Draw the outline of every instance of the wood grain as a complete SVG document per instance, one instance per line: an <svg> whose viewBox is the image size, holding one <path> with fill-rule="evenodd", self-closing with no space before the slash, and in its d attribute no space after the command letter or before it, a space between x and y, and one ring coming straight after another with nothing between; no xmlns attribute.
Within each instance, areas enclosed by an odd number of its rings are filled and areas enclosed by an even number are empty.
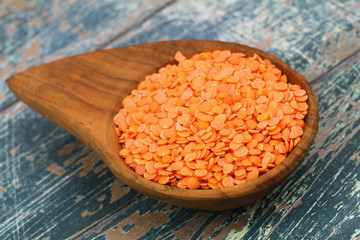
<svg viewBox="0 0 360 240"><path fill-rule="evenodd" d="M357 58L341 67L330 77L323 81L317 81L313 86L318 99L320 117L319 130L316 139L304 161L286 181L283 185L257 202L235 210L219 212L207 212L175 207L144 197L135 202L128 208L111 216L82 236L83 238L110 239L115 236L122 236L126 239L144 238L177 239L239 239L281 239L285 236L290 239L357 239L360 235L358 229L360 218L360 155L360 118L359 114L360 108L360 53ZM154 215L161 219L156 223L151 220L146 224L145 220ZM147 231L138 231L144 227Z"/></svg>
<svg viewBox="0 0 360 240"><path fill-rule="evenodd" d="M359 2L355 0L339 1L335 0L329 1L270 1L252 1L248 2L236 1L224 1L220 3L216 1L188 1L185 5L184 1L179 1L165 9L157 15L142 24L111 45L113 47L163 40L194 39L204 39L235 42L259 48L271 53L284 61L311 81L315 79L356 51L360 49L360 24L359 20L360 12Z"/></svg>
<svg viewBox="0 0 360 240"><path fill-rule="evenodd" d="M7 80L7 84L17 97L44 116L68 130L93 149L101 158L117 178L136 190L145 193L153 198L177 205L198 209L213 210L223 210L235 208L252 202L261 197L282 183L286 178L300 163L310 146L316 134L318 125L318 111L316 97L311 87L305 78L279 59L272 55L258 49L238 44L204 40L180 40L178 41L165 41L100 51L63 59L34 68L20 73ZM187 56L206 51L224 50L243 53L250 57L256 54L264 59L268 59L286 75L291 83L300 85L307 92L309 109L305 122L304 134L298 144L282 163L269 172L252 181L230 188L211 190L195 190L181 189L159 184L149 181L138 175L119 159L118 154L120 149L117 138L113 129L113 118L120 108L120 104L125 96L135 89L137 83L144 79L146 75L173 61L176 52L180 51Z"/></svg>
<svg viewBox="0 0 360 240"><path fill-rule="evenodd" d="M17 100L6 86L4 81L13 74L43 63L70 56L100 49L145 20L169 4L171 0L157 1L146 1L138 0L127 2L112 0L105 1L85 0L44 1L28 0L21 0L17 1L5 0L0 3L0 37L1 41L0 50L0 110Z"/></svg>
<svg viewBox="0 0 360 240"><path fill-rule="evenodd" d="M87 18L88 27L82 30L78 27L85 15L90 16L107 8L102 5L110 1L93 4L93 8L82 1L22 1L29 3L24 9L11 6L15 1L4 0L0 3L1 7L0 32L1 39L0 50L0 77L4 80L12 74L38 64L71 55L95 49L110 40L100 32L113 32L119 23L126 30L105 47L112 47L168 39L201 38L239 42L265 49L284 60L320 88L316 90L317 94L325 92L320 99L320 117L328 112L327 119L338 118L329 126L325 119L320 124L328 127L316 137L323 136L321 157L326 153L328 146L332 146L328 159L333 154L340 155L328 166L334 171L350 158L353 164L359 161L358 149L359 141L358 132L354 131L350 141L346 133L351 131L358 116L353 111L357 98L348 96L337 103L335 112L327 111L339 94L344 97L343 91L327 82L336 75L341 83L344 79L343 70L337 76L338 67L328 74L329 70L359 49L359 26L360 8L357 0L337 1L249 1L245 3L238 1L196 1L196 4L189 1L178 1L159 12L153 11L143 14L144 10L157 6L157 1L142 8L120 12L121 2L110 4L114 11L114 21L110 24L103 20L100 25L92 18ZM104 230L121 223L120 214L135 215L138 207L142 209L139 215L140 222L150 211L168 211L153 200L139 201L135 195L124 200L119 192L129 188L117 183L97 157L86 158L83 154L90 151L87 146L79 146L75 137L30 110L20 102L0 113L0 169L0 216L5 216L0 220L1 238L8 239L51 237L55 239L78 236L100 223L104 222ZM294 228L286 226L288 221L293 227L298 221L298 213L293 210L281 220L284 214L301 202L298 198L303 194L316 198L326 185L321 177L317 188L310 187L316 176L325 167L325 161L315 157L319 147L313 145L311 162L319 164L312 168L300 168L293 177L270 197L239 210L208 214L198 211L179 209L168 218L164 217L167 222L158 228L150 229L147 236L192 236L196 238L221 238L230 234L229 239L237 239L241 236L260 238L265 236L282 220L272 234L288 233ZM291 232L290 237L298 239L310 230L308 237L323 236L325 240L332 234L331 239L357 238L358 213L354 207L359 200L356 195L347 196L351 192L356 193L355 183L360 180L343 169L340 174L325 176L334 180L335 194L323 194L322 200L328 208L311 205L311 199L299 205L304 220L313 222ZM70 27L64 32L75 33L75 40L52 52L56 42L65 42L73 35L57 34L58 38L48 35L52 32L61 32L61 22L68 22ZM31 197L40 187L42 192L57 191L51 195L38 198L44 211L27 211L37 204ZM0 103L13 103L14 97L3 92L9 92L3 81L0 86ZM127 234L136 234L131 229L131 217L130 222L123 230L115 230L114 235L126 238ZM351 81L358 79L358 67L348 65L346 72ZM54 164L65 169L65 174L60 177L46 169ZM79 33L90 32L94 25L98 35L87 38ZM336 152L337 141L348 147L346 151ZM96 198L106 195L102 210L97 211L100 205ZM333 217L321 217L322 211L334 211ZM310 228L320 218L329 223ZM40 42L41 59L37 59L36 42ZM142 19L143 15L150 19L132 25L136 19ZM67 187L71 185L71 200L67 201ZM64 202L70 204L75 210L63 209ZM47 16L41 15L42 9L52 9ZM308 174L299 183L295 184L303 172ZM59 16L56 24L51 23L52 15ZM358 171L358 165L350 165L352 173ZM347 118L346 123L336 124L342 117ZM10 225L7 229L2 226L3 219ZM27 58L25 53L34 48L34 52ZM321 101L325 94L331 104ZM127 13L133 13L137 18L127 18ZM64 177L64 183L51 187ZM100 191L87 191L89 185ZM62 218L51 218L64 211ZM99 232L91 231L92 236L97 237ZM130 9L134 1L125 3ZM338 203L324 200L331 197ZM86 211L93 212L93 215L81 214ZM288 186L294 185L294 191L289 191ZM26 213L16 219L16 213ZM37 41L30 45L32 36ZM55 142L48 134L57 137ZM35 22L37 26L32 27L30 22ZM146 4L142 0L135 3ZM338 128L330 134L334 126ZM106 239L105 234L98 239ZM319 77L326 72L324 79ZM251 225L246 223L249 218ZM145 222L144 228L149 229ZM322 80L323 85L317 85Z"/></svg>
<svg viewBox="0 0 360 240"><path fill-rule="evenodd" d="M311 81L348 56L354 51L360 48L359 42L360 25L357 20L360 13L356 0L316 2L269 1L242 3L235 1L225 1L220 4L216 1L185 2L181 0L169 6L172 1L156 1L148 3L141 1L131 1L131 4L119 4L115 1L102 3L91 1L78 0L74 1L61 1L59 7L55 1L45 1L41 3L29 3L23 11L15 10L6 12L11 1L4 1L4 22L8 22L0 33L0 38L5 39L6 50L0 57L0 73L0 109L14 102L15 98L9 91L3 81L15 73L40 64L73 55L91 51L104 47L108 48L164 40L191 39L206 39L237 42L263 49L279 57L302 74ZM47 11L52 8L65 9L68 11ZM162 11L158 11L164 7L168 6ZM100 16L101 24L97 21ZM119 12L126 14L115 14Z"/></svg>
<svg viewBox="0 0 360 240"><path fill-rule="evenodd" d="M21 103L17 103L5 114L1 114L0 121L0 140L7 143L0 151L0 187L4 189L0 194L0 239L41 239L47 237L58 239L64 239L86 228L91 224L110 214L118 208L124 207L136 197L138 193L128 188L124 188L123 184L114 180L112 175L96 155L82 143L63 129L55 125L48 120L26 107ZM105 196L104 200L100 196Z"/></svg>

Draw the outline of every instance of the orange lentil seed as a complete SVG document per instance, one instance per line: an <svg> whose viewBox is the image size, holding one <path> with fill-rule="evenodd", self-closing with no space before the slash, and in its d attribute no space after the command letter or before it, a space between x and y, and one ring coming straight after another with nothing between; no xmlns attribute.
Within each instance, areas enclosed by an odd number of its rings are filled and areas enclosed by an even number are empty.
<svg viewBox="0 0 360 240"><path fill-rule="evenodd" d="M174 56L179 65L167 65L156 73L146 77L133 92L122 101L123 108L114 116L115 132L119 139L119 143L123 146L119 153L127 165L148 180L175 187L194 189L215 189L237 185L256 178L285 160L288 154L299 142L304 132L304 119L308 110L308 95L300 86L288 83L286 76L269 61L261 59L258 55L247 57L243 54L217 50L218 51L199 53L188 59L179 50Z"/></svg>

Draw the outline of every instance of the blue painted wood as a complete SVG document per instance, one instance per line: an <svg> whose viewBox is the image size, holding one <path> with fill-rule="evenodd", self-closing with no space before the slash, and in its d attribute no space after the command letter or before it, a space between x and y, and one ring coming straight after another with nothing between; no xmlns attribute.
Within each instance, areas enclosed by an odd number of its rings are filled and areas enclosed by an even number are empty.
<svg viewBox="0 0 360 240"><path fill-rule="evenodd" d="M310 232L305 238L336 239L358 238L359 197L359 153L358 109L359 56L353 55L353 62L341 65L329 72L332 67L350 56L360 48L359 33L360 8L357 1L246 1L178 1L170 5L168 1L133 1L124 3L119 1L57 1L23 0L24 4L6 0L0 3L0 21L7 24L0 24L0 106L11 106L5 109L0 108L0 179L0 239L49 238L60 239L71 237L107 239L133 239L140 237L151 239L157 236L164 239L211 238L222 239L259 238L278 239L288 235L293 239L298 239ZM43 62L103 47L113 47L166 39L179 39L200 38L240 42L262 48L280 57L312 81L320 103L320 131L310 153L300 167L283 186L256 203L237 210L215 213L179 208L156 201L139 194L118 182L97 157L74 137L20 103L16 103L3 83L4 79L16 72Z"/></svg>
<svg viewBox="0 0 360 240"><path fill-rule="evenodd" d="M123 2L114 0L98 1L92 0L66 0L62 1L32 0L5 0L0 3L0 109L12 104L16 99L6 86L4 81L13 74L40 64L61 58L100 49L105 45L110 43L115 39L168 5L172 0L153 1L149 2L141 0Z"/></svg>
<svg viewBox="0 0 360 240"><path fill-rule="evenodd" d="M83 230L89 225L110 214L118 208L125 206L136 197L138 193L126 187L118 181L114 181L113 176L95 154L75 138L64 130L26 107L21 103L17 103L1 116L0 125L0 143L5 144L0 151L0 186L2 190L0 197L0 239L8 239L14 237L21 239L37 239L47 237L58 239L63 239Z"/></svg>
<svg viewBox="0 0 360 240"><path fill-rule="evenodd" d="M144 196L124 210L113 215L83 235L84 239L113 239L125 235L130 239L224 239L285 239L358 239L360 222L360 102L360 53L355 59L339 69L330 77L314 83L313 87L318 98L320 118L318 135L304 161L284 183L270 194L255 203L232 211L214 212L200 211L176 207L148 198Z"/></svg>
<svg viewBox="0 0 360 240"><path fill-rule="evenodd" d="M313 80L344 59L360 48L360 27L359 23L360 9L358 2L353 0L343 1L334 0L330 1L221 1L192 1L185 4L181 1L169 7L144 23L139 27L134 29L112 46L121 46L162 40L191 39L205 39L237 42L263 49L279 57L307 78Z"/></svg>
<svg viewBox="0 0 360 240"><path fill-rule="evenodd" d="M79 1L0 1L0 110L0 144L0 239L14 239L50 237L59 239L78 234L118 208L126 206L129 200L136 198L137 193L113 178L105 166L89 148L80 143L71 135L26 107L22 103L18 103L5 85L4 80L14 73L36 65L63 57L98 49L141 22L167 5L170 1L153 2L141 1L122 2L116 1ZM9 106L8 110L3 108ZM77 178L76 183L72 182Z"/></svg>

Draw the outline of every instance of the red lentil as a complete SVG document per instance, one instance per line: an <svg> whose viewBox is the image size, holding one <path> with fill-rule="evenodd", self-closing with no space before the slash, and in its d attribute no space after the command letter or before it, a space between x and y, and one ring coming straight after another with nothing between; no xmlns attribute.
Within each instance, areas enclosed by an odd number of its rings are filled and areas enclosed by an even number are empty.
<svg viewBox="0 0 360 240"><path fill-rule="evenodd" d="M218 51L199 53L188 59L180 51L174 55L179 65L168 65L160 69L158 73L147 76L129 96L125 97L122 103L123 107L114 117L115 131L123 147L119 154L132 169L146 179L176 187L194 189L215 189L233 186L256 178L282 162L290 151L297 145L303 135L304 121L308 108L306 91L299 86L287 82L287 77L268 60L264 60L257 55L248 57L240 53L232 53L228 50Z"/></svg>

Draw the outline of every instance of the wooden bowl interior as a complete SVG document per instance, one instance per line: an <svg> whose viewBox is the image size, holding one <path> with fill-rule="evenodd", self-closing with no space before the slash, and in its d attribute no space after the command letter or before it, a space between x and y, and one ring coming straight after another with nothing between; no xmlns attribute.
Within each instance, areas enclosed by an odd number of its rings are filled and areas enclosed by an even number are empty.
<svg viewBox="0 0 360 240"><path fill-rule="evenodd" d="M23 101L39 113L61 126L76 136L95 151L114 174L118 178L129 186L156 199L177 205L193 208L209 210L222 210L235 208L256 200L281 184L286 178L299 164L309 148L316 134L318 121L318 113L316 97L311 87L304 77L293 70L286 64L274 56L261 50L243 45L234 43L203 40L182 40L157 42L94 52L63 59L36 67L15 75L8 79L7 83L11 90ZM299 84L307 91L309 108L305 123L304 135L299 143L282 163L267 173L251 181L232 187L214 190L196 190L182 189L159 184L145 179L131 170L118 155L120 148L114 129L113 117L120 110L122 99L131 92L146 75L156 72L163 66L169 63L175 63L174 58L176 52L181 51L184 55L189 57L200 52L227 49L251 56L255 53L264 59L268 59L287 75L289 82Z"/></svg>
<svg viewBox="0 0 360 240"><path fill-rule="evenodd" d="M305 119L304 135L299 143L282 163L266 173L253 180L237 186L222 189L212 190L196 190L182 189L160 184L146 180L142 177L138 175L124 163L117 154L120 149L120 145L116 142L118 138L112 128L108 128L109 144L113 150L114 163L119 166L114 166L115 169L122 169L113 172L116 176L138 191L143 192L153 198L177 205L193 208L212 210L220 210L229 209L241 206L256 200L279 185L299 164L309 148L316 134L318 117L317 112L317 103L315 95L311 87L305 78L301 75L293 70L286 64L274 56L261 50L242 45L230 43L220 43L211 41L204 44L200 43L191 49L187 48L182 48L174 49L170 56L174 56L176 51L180 50L188 57L200 52L227 49L233 52L241 52L251 57L255 52L264 59L268 59L285 74L286 74L290 83L298 84L307 91L309 97L308 101L309 107L308 115ZM109 126L115 127L112 121L113 116L120 110L119 105L114 105L109 116ZM164 64L160 62L158 69L168 63L175 63L174 57ZM146 75L155 72L150 71L137 81L142 81ZM120 97L118 102L122 102L122 97Z"/></svg>

